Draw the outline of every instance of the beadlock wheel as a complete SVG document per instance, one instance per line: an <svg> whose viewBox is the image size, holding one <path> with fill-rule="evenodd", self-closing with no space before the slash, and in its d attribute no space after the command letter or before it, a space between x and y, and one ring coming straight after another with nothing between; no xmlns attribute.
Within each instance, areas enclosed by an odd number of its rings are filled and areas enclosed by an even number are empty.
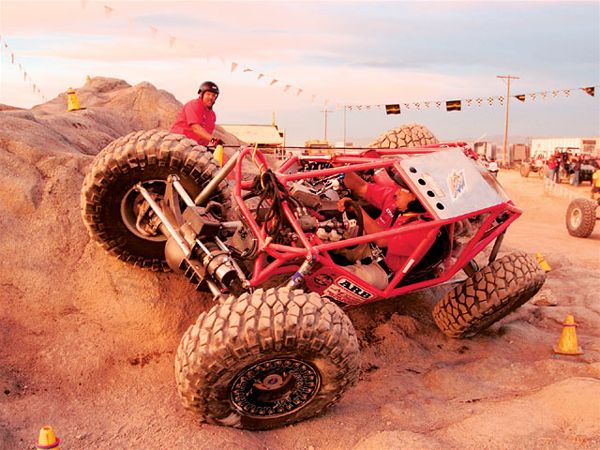
<svg viewBox="0 0 600 450"><path fill-rule="evenodd" d="M350 320L338 306L316 294L285 288L274 288L230 297L201 315L182 337L175 361L175 372L179 396L184 407L196 413L200 420L214 424L254 430L263 430L291 424L315 416L334 404L358 378L360 357L357 338Z"/></svg>
<svg viewBox="0 0 600 450"><path fill-rule="evenodd" d="M239 411L252 418L269 417L273 418L293 414L311 402L320 387L321 377L317 369L305 362L291 358L289 359L273 359L255 364L240 373L232 385L230 395L233 404Z"/></svg>

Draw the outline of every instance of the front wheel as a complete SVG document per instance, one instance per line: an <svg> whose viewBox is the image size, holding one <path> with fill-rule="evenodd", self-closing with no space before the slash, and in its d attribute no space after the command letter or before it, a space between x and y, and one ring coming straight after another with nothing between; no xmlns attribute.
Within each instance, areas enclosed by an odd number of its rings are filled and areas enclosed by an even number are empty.
<svg viewBox="0 0 600 450"><path fill-rule="evenodd" d="M567 210L565 220L567 229L570 235L582 238L586 238L590 236L594 229L596 220L596 210L598 202L582 198L577 198L570 203Z"/></svg>
<svg viewBox="0 0 600 450"><path fill-rule="evenodd" d="M238 297L232 296L199 317L183 336L176 358L175 368L178 391L184 407L193 411L204 421L215 424L255 430L261 430L287 425L314 416L337 401L346 389L357 380L359 372L359 352L358 343L352 323L339 307L314 293L305 295L301 290L279 289L260 290Z"/></svg>
<svg viewBox="0 0 600 450"><path fill-rule="evenodd" d="M111 254L128 263L153 270L169 270L165 256L166 237L158 230L159 222L135 187L138 182L149 192L156 202L160 202L164 195L169 175L177 175L186 191L194 198L209 181L215 176L219 169L210 151L182 135L172 134L162 130L152 130L131 133L112 142L96 156L90 171L84 181L81 194L81 202L83 221L91 237ZM224 180L209 199L221 204L225 212L231 208L229 187Z"/></svg>
<svg viewBox="0 0 600 450"><path fill-rule="evenodd" d="M456 338L469 337L488 327L518 308L535 295L542 286L545 280L545 274L534 260L524 253L519 252L503 256L491 264L476 272L465 281L451 291L436 304L433 311L433 317L437 325L443 333L450 337Z"/></svg>

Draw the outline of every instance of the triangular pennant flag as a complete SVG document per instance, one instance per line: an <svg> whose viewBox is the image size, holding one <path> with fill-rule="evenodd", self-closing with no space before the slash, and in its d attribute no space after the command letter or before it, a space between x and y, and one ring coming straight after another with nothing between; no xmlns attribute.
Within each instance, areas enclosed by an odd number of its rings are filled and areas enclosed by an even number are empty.
<svg viewBox="0 0 600 450"><path fill-rule="evenodd" d="M403 103L403 104L405 108L405 109L410 110L410 104L407 103Z"/></svg>
<svg viewBox="0 0 600 450"><path fill-rule="evenodd" d="M155 38L157 34L158 31L157 28L156 28L152 26L149 27L150 31L150 32L153 38Z"/></svg>
<svg viewBox="0 0 600 450"><path fill-rule="evenodd" d="M236 62L232 62L231 65L231 73L233 73L236 69L238 65Z"/></svg>
<svg viewBox="0 0 600 450"><path fill-rule="evenodd" d="M522 102L525 102L526 99L526 95L522 94L518 95L515 95L515 98Z"/></svg>
<svg viewBox="0 0 600 450"><path fill-rule="evenodd" d="M555 90L553 90L552 93L552 95L554 98L558 96L559 91Z"/></svg>
<svg viewBox="0 0 600 450"><path fill-rule="evenodd" d="M387 115L394 114L400 114L401 112L400 105L398 104L386 104L385 106Z"/></svg>
<svg viewBox="0 0 600 450"><path fill-rule="evenodd" d="M490 106L493 105L494 99L494 97L490 97L492 96L488 97L488 103Z"/></svg>
<svg viewBox="0 0 600 450"><path fill-rule="evenodd" d="M247 68L243 69L243 71L244 73L249 72L253 72L253 69L249 68Z"/></svg>
<svg viewBox="0 0 600 450"><path fill-rule="evenodd" d="M572 90L568 89L563 91L565 95L565 97L569 97L571 92L571 91Z"/></svg>
<svg viewBox="0 0 600 450"><path fill-rule="evenodd" d="M502 107L504 103L504 98L503 96L499 96L498 99L499 102Z"/></svg>
<svg viewBox="0 0 600 450"><path fill-rule="evenodd" d="M436 101L435 104L438 109L442 108L441 107L442 102L440 101Z"/></svg>
<svg viewBox="0 0 600 450"><path fill-rule="evenodd" d="M352 111L353 106L351 105L350 105L347 107L349 111Z"/></svg>
<svg viewBox="0 0 600 450"><path fill-rule="evenodd" d="M362 111L362 105L358 105L357 108L359 111Z"/></svg>
<svg viewBox="0 0 600 450"><path fill-rule="evenodd" d="M547 97L548 92L546 91L540 93L543 100L544 99Z"/></svg>
<svg viewBox="0 0 600 450"><path fill-rule="evenodd" d="M476 98L475 100L478 106L481 107L481 106L483 102L483 98Z"/></svg>
<svg viewBox="0 0 600 450"><path fill-rule="evenodd" d="M536 93L531 93L530 96L531 100L534 101L536 100Z"/></svg>
<svg viewBox="0 0 600 450"><path fill-rule="evenodd" d="M271 86L278 82L278 80L276 79L272 79L271 83L270 81L270 86Z"/></svg>
<svg viewBox="0 0 600 450"><path fill-rule="evenodd" d="M299 88L298 87L297 94L295 95L299 96L303 91L303 89Z"/></svg>
<svg viewBox="0 0 600 450"><path fill-rule="evenodd" d="M371 110L371 105L367 105L366 108L367 110Z"/></svg>
<svg viewBox="0 0 600 450"><path fill-rule="evenodd" d="M262 73L260 73L257 78L257 80L260 80L263 76L264 78L264 74Z"/></svg>
<svg viewBox="0 0 600 450"><path fill-rule="evenodd" d="M446 101L446 110L450 112L451 111L461 111L461 100L453 100L451 101Z"/></svg>
<svg viewBox="0 0 600 450"><path fill-rule="evenodd" d="M174 48L173 47L176 41L176 37L172 36L169 36L169 42L170 48Z"/></svg>
<svg viewBox="0 0 600 450"><path fill-rule="evenodd" d="M430 103L432 102L427 101L425 103L424 101L425 108L429 109L428 108L430 107Z"/></svg>
<svg viewBox="0 0 600 450"><path fill-rule="evenodd" d="M420 104L421 103L417 102L413 104L417 110L420 110Z"/></svg>
<svg viewBox="0 0 600 450"><path fill-rule="evenodd" d="M585 93L591 96L595 96L595 87L583 87L585 88L581 88Z"/></svg>
<svg viewBox="0 0 600 450"><path fill-rule="evenodd" d="M110 14L114 11L113 8L110 7L106 5L104 5L104 10L107 17L111 15Z"/></svg>
<svg viewBox="0 0 600 450"><path fill-rule="evenodd" d="M473 100L474 99L467 99L465 100L467 107L471 107Z"/></svg>
<svg viewBox="0 0 600 450"><path fill-rule="evenodd" d="M287 84L286 86L285 84L284 91L285 92L286 92L290 89L291 85Z"/></svg>

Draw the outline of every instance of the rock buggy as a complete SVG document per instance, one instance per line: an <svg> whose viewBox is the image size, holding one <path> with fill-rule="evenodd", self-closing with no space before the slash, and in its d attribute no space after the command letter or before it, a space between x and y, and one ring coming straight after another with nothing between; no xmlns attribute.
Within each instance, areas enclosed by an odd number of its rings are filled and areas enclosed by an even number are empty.
<svg viewBox="0 0 600 450"><path fill-rule="evenodd" d="M337 401L359 376L359 347L353 326L341 307L364 304L455 280L458 271L467 274L434 306L433 319L446 335L458 338L474 335L522 305L540 289L545 277L535 261L522 252L496 258L505 230L521 213L490 174L463 144L440 144L400 149L373 149L353 155L344 154L293 156L277 168L270 167L266 156L255 148L241 148L219 169L209 150L182 136L155 130L133 133L109 144L96 158L82 188L82 215L91 237L117 258L142 268L179 271L200 290L210 290L217 300L183 335L175 361L177 388L184 406L209 423L252 429L268 429L312 417ZM345 188L341 175L354 171L372 183L402 184L414 192L424 209L418 220L380 233L365 234L361 215L337 211L337 200L350 194ZM348 270L354 264L378 264L386 255L373 242L398 236L410 239L416 230L425 237L415 243L401 270L389 274L387 286L380 290ZM489 246L489 264L480 269L473 258ZM362 248L361 260L357 262L355 249ZM368 214L378 214L365 204Z"/></svg>

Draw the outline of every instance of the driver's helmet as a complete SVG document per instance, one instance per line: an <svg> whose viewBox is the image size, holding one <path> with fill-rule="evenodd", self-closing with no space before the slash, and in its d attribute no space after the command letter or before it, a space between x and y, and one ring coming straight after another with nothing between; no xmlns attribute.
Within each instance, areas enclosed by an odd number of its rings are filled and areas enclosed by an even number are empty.
<svg viewBox="0 0 600 450"><path fill-rule="evenodd" d="M214 82L210 81L206 81L201 84L201 85L198 91L199 96L203 96L204 92L211 92L217 95L218 96L220 92L218 87Z"/></svg>

